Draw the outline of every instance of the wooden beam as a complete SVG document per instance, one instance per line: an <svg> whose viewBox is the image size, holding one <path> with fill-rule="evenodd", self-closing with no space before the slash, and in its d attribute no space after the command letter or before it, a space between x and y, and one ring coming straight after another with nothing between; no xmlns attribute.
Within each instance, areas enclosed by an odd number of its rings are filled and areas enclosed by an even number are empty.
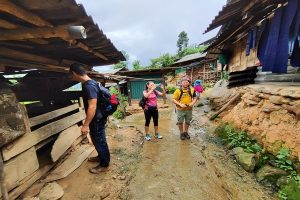
<svg viewBox="0 0 300 200"><path fill-rule="evenodd" d="M3 199L3 200L7 200L9 199L8 194L7 188L6 185L4 170L4 165L2 155L0 151L0 189L1 193L0 194L0 198L2 195Z"/></svg>
<svg viewBox="0 0 300 200"><path fill-rule="evenodd" d="M75 110L79 108L79 106L78 104L74 104L57 110L56 110L34 117L29 119L31 127L35 126L48 121L55 118L67 113Z"/></svg>
<svg viewBox="0 0 300 200"><path fill-rule="evenodd" d="M13 15L27 22L35 25L39 27L53 27L53 25L36 15L14 4L10 1L6 0L2 0L0 3L0 11ZM102 59L107 61L108 59L107 57L100 53L95 51L83 43L76 40L72 40L64 38L61 38L69 43L83 49L84 50L94 54L96 56Z"/></svg>
<svg viewBox="0 0 300 200"><path fill-rule="evenodd" d="M21 182L19 187L15 188L14 190L9 193L9 199L12 200L16 199L25 191L30 187L38 180L49 172L52 167L53 169L54 164L50 164L38 170L31 176L25 179Z"/></svg>
<svg viewBox="0 0 300 200"><path fill-rule="evenodd" d="M52 25L38 16L34 15L33 14L18 6L8 0L1 0L0 3L0 11L13 15L25 21L35 25L38 26L46 26L51 27Z"/></svg>
<svg viewBox="0 0 300 200"><path fill-rule="evenodd" d="M0 53L1 57L4 57L18 60L19 59L26 61L31 61L38 64L38 63L42 63L54 65L59 65L61 64L57 61L53 59L37 55L20 51L19 51L4 47L0 47Z"/></svg>
<svg viewBox="0 0 300 200"><path fill-rule="evenodd" d="M71 27L39 27L37 28L17 28L9 30L1 30L0 32L1 38L0 36L0 41L15 40L19 40L38 39L61 38L68 40L73 39L74 35L71 35L70 28Z"/></svg>
<svg viewBox="0 0 300 200"><path fill-rule="evenodd" d="M93 151L95 149L94 146L87 144L88 145L83 145L75 151L71 153L70 157L67 159L59 166L53 171L51 172L49 176L48 175L45 181L48 182L50 182L61 179L66 177L79 167L88 157Z"/></svg>
<svg viewBox="0 0 300 200"><path fill-rule="evenodd" d="M14 158L10 160L4 164L5 180L7 187L8 191L9 191L18 186L19 186L21 181L25 178L31 175L37 170L39 169L39 164L35 148L34 146L26 151L20 154Z"/></svg>
<svg viewBox="0 0 300 200"><path fill-rule="evenodd" d="M85 113L81 111L77 113L59 120L51 123L36 130L30 133L27 133L18 139L8 146L7 146L2 149L3 153L3 158L5 161L21 153L42 141L50 137L51 136L56 134L77 123L85 118Z"/></svg>
<svg viewBox="0 0 300 200"><path fill-rule="evenodd" d="M81 136L81 131L78 125L75 124L75 125L61 132L52 147L51 154L52 161L55 162L69 149L79 136Z"/></svg>

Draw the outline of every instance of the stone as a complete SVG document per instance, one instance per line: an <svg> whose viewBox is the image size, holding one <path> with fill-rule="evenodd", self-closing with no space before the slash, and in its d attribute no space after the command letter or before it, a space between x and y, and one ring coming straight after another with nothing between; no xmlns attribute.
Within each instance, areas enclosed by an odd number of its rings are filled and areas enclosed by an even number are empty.
<svg viewBox="0 0 300 200"><path fill-rule="evenodd" d="M23 198L23 200L41 200L37 197L29 197L27 198Z"/></svg>
<svg viewBox="0 0 300 200"><path fill-rule="evenodd" d="M295 114L296 116L300 116L300 103L298 104L296 104L292 106L284 105L283 106L284 108L290 112Z"/></svg>
<svg viewBox="0 0 300 200"><path fill-rule="evenodd" d="M236 160L243 168L244 169L248 172L252 172L253 171L256 164L255 154L249 153L239 150L239 151L235 153L237 154L235 156Z"/></svg>
<svg viewBox="0 0 300 200"><path fill-rule="evenodd" d="M126 176L119 176L119 180L125 180L126 178Z"/></svg>
<svg viewBox="0 0 300 200"><path fill-rule="evenodd" d="M42 189L39 195L39 199L42 200L57 200L61 198L64 194L64 192L60 185L55 182L51 182L53 183L49 183L43 188Z"/></svg>
<svg viewBox="0 0 300 200"><path fill-rule="evenodd" d="M289 182L289 178L287 176L283 176L281 177L277 180L276 185L279 187L281 187L288 184Z"/></svg>
<svg viewBox="0 0 300 200"><path fill-rule="evenodd" d="M248 105L251 106L257 105L259 102L247 99L242 100Z"/></svg>
<svg viewBox="0 0 300 200"><path fill-rule="evenodd" d="M255 176L256 176L257 181L262 182L260 181L267 180L272 180L276 179L277 180L281 177L287 175L287 174L288 173L281 169L269 166L270 165L266 165L259 169L258 171Z"/></svg>
<svg viewBox="0 0 300 200"><path fill-rule="evenodd" d="M244 151L245 150L241 147L237 147L233 149L232 148L230 155L233 155L234 156L240 153L243 153Z"/></svg>
<svg viewBox="0 0 300 200"><path fill-rule="evenodd" d="M283 109L279 106L273 105L267 105L269 106L264 106L262 109L263 112L268 113L269 113L280 110L281 109Z"/></svg>
<svg viewBox="0 0 300 200"><path fill-rule="evenodd" d="M210 106L206 105L203 107L205 113L209 113L211 110Z"/></svg>
<svg viewBox="0 0 300 200"><path fill-rule="evenodd" d="M282 105L284 102L283 97L279 96L270 96L269 99L271 103L278 105Z"/></svg>
<svg viewBox="0 0 300 200"><path fill-rule="evenodd" d="M295 170L299 175L300 173L300 162L297 162L293 164L293 166Z"/></svg>

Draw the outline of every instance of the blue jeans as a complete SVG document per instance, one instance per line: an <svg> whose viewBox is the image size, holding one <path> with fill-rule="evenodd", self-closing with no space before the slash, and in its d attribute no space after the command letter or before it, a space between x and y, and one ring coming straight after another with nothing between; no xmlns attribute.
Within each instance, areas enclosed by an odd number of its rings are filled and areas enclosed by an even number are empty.
<svg viewBox="0 0 300 200"><path fill-rule="evenodd" d="M100 166L104 167L108 167L110 162L110 154L106 138L105 128L106 120L105 121L101 120L96 120L96 119L92 121L89 126L90 130L90 135L93 143L95 147L97 152L98 152L98 156L100 161Z"/></svg>

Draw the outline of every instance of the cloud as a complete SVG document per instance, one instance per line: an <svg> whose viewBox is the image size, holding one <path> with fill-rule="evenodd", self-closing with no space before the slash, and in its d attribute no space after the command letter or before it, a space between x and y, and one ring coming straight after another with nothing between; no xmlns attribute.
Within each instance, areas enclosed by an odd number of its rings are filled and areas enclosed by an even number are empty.
<svg viewBox="0 0 300 200"><path fill-rule="evenodd" d="M77 2L83 4L88 14L92 16L94 20L119 50L125 50L130 56L130 60L137 58L144 65L150 64L150 59L157 57L165 53L176 53L177 49L176 44L178 38L178 34L183 30L187 32L189 39L189 44L198 44L214 36L217 31L204 35L202 34L206 28L226 2L226 0L197 1L193 0L107 0L77 0Z"/></svg>

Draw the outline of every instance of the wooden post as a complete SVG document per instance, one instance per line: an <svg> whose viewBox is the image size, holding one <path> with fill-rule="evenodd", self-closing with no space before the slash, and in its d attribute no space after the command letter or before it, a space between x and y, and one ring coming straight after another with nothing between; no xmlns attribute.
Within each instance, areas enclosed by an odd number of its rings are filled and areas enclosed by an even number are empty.
<svg viewBox="0 0 300 200"><path fill-rule="evenodd" d="M128 96L128 101L130 107L132 105L131 98L131 91L130 84L130 80L127 80L127 84Z"/></svg>
<svg viewBox="0 0 300 200"><path fill-rule="evenodd" d="M1 188L2 196L3 200L7 200L9 199L8 194L8 192L6 186L5 180L4 169L4 165L2 156L2 152L0 152L0 180Z"/></svg>
<svg viewBox="0 0 300 200"><path fill-rule="evenodd" d="M117 83L117 87L119 95L120 105L122 109L124 116L125 118L126 114L125 105L122 97L122 93L121 92L119 83Z"/></svg>
<svg viewBox="0 0 300 200"><path fill-rule="evenodd" d="M166 92L165 81L165 77L163 73L162 78L163 89L165 92L163 94L163 99L165 105L167 103Z"/></svg>

